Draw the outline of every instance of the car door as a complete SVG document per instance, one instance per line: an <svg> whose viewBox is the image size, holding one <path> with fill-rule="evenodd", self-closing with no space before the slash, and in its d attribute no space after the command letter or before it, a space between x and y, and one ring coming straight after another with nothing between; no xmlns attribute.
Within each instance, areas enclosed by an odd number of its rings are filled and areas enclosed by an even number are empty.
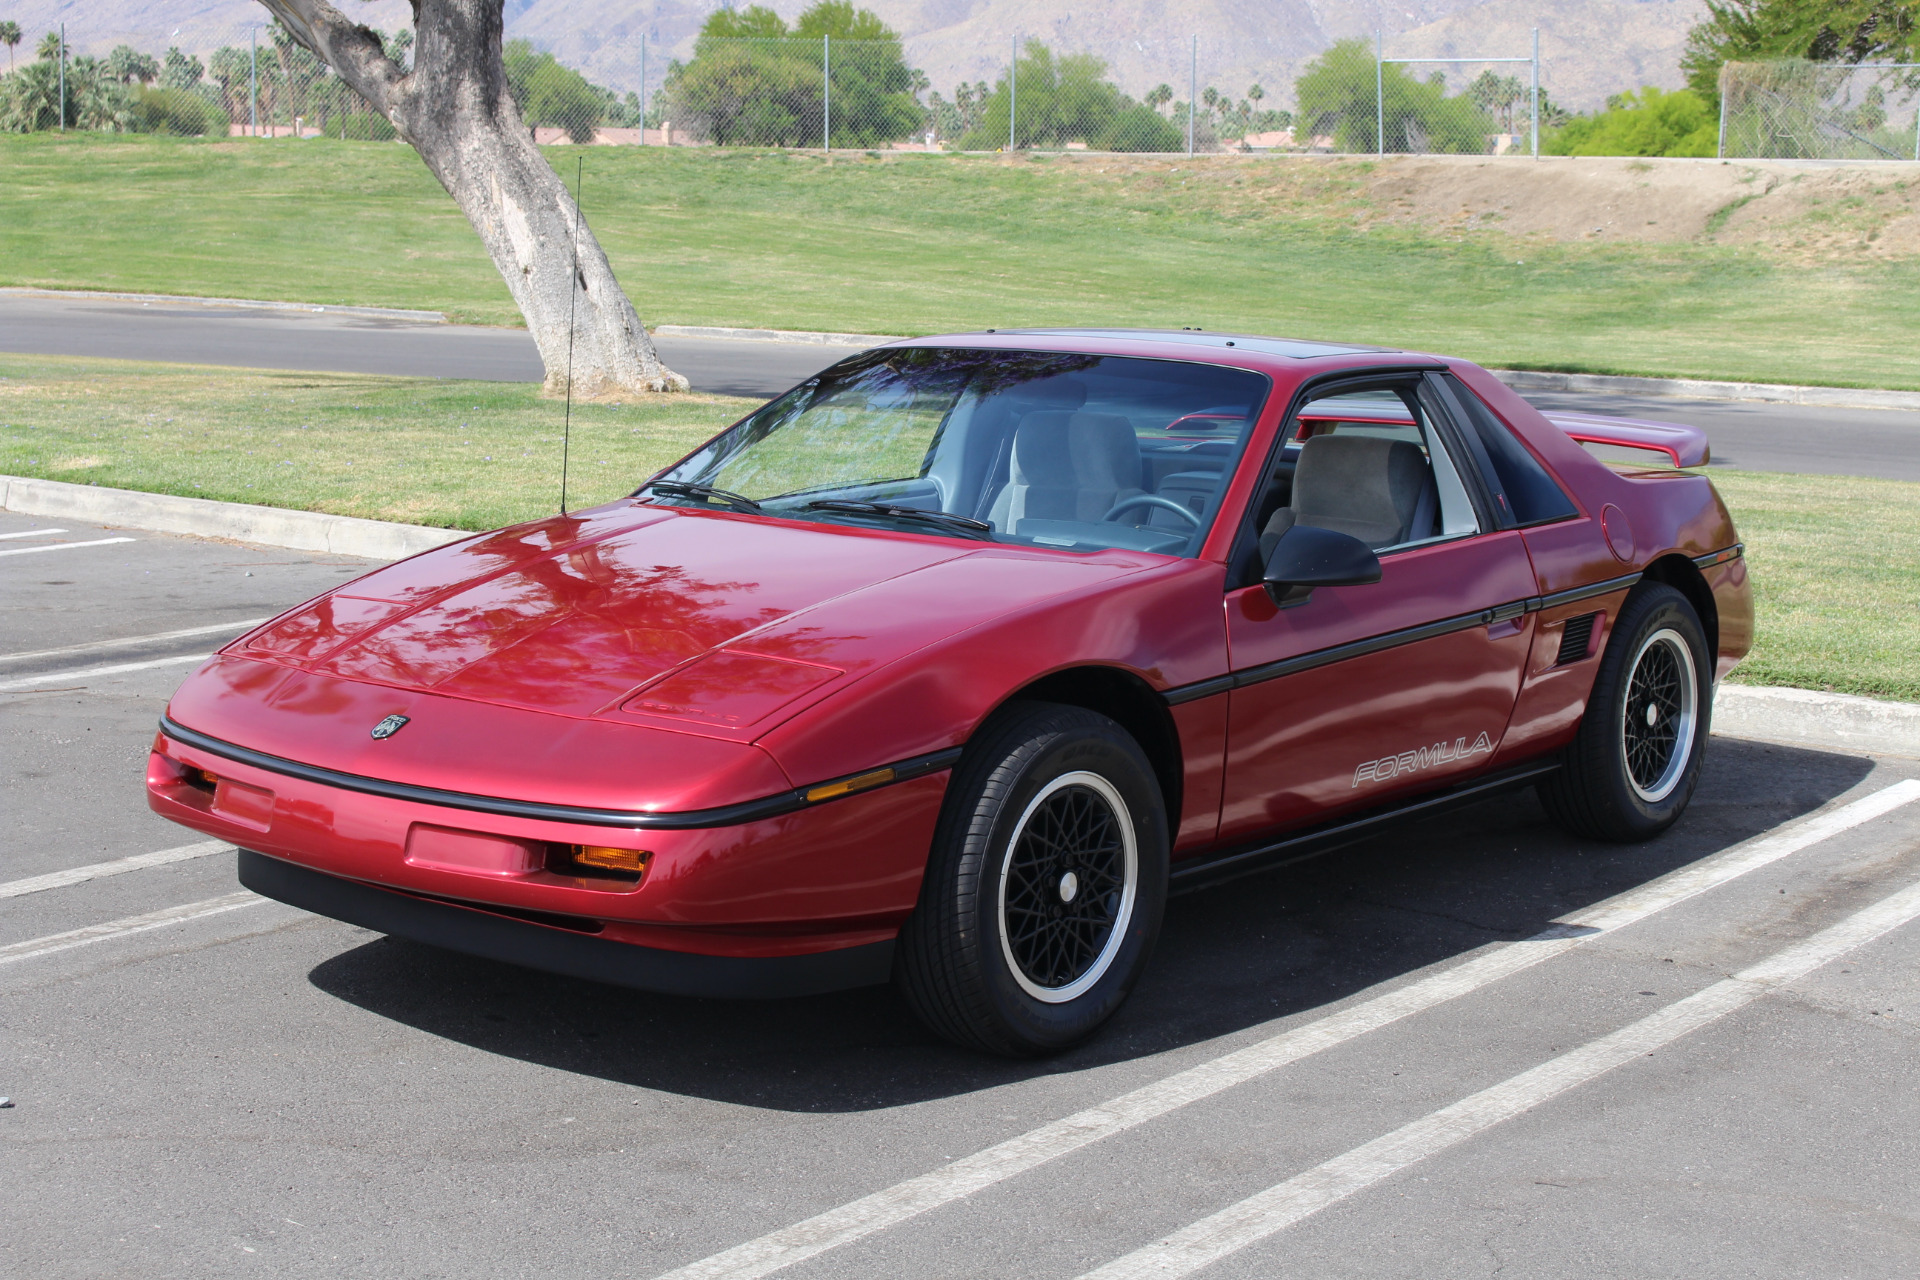
<svg viewBox="0 0 1920 1280"><path fill-rule="evenodd" d="M1300 522L1347 532L1374 546L1383 576L1374 584L1317 588L1300 603L1276 604L1255 572L1225 599L1232 673L1220 839L1232 843L1447 784L1484 767L1494 757L1514 706L1531 639L1526 601L1537 591L1525 544L1488 485L1443 384L1431 375L1415 374L1333 386L1293 412L1267 494L1251 512L1247 536Z"/></svg>

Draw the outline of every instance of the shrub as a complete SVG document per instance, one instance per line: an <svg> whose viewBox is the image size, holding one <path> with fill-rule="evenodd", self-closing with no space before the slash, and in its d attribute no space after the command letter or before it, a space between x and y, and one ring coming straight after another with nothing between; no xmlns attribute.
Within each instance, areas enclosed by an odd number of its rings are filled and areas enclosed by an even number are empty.
<svg viewBox="0 0 1920 1280"><path fill-rule="evenodd" d="M1543 153L1574 156L1665 156L1710 157L1717 153L1717 117L1713 107L1690 89L1668 92L1649 86L1636 93L1631 92L1610 98L1606 110L1590 116L1579 116L1542 139Z"/></svg>
<svg viewBox="0 0 1920 1280"><path fill-rule="evenodd" d="M190 136L223 136L227 132L228 116L206 97L187 89L142 87L136 94L133 110L133 130L139 132Z"/></svg>
<svg viewBox="0 0 1920 1280"><path fill-rule="evenodd" d="M1125 109L1090 145L1099 150L1129 152L1171 152L1184 150L1185 139L1179 130L1155 110L1142 103Z"/></svg>

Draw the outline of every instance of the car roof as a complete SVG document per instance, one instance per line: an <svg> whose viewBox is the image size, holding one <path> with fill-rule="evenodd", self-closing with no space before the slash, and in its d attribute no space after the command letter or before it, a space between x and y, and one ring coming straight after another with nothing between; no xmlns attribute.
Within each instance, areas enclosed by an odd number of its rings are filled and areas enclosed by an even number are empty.
<svg viewBox="0 0 1920 1280"><path fill-rule="evenodd" d="M1374 346L1281 338L1250 334L1189 328L1174 330L1158 329L1088 328L1026 328L995 330L996 335L1033 336L1088 339L1098 341L1135 341L1161 345L1172 344L1210 347L1230 346L1259 354L1297 359L1384 352L1394 349Z"/></svg>

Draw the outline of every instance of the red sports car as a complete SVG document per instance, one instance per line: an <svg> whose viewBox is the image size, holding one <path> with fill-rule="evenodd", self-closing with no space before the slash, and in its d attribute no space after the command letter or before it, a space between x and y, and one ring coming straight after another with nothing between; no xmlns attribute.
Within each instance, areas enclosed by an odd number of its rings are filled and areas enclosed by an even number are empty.
<svg viewBox="0 0 1920 1280"><path fill-rule="evenodd" d="M784 996L894 980L932 1029L962 1044L1010 1054L1052 1051L1086 1037L1119 1006L1147 962L1170 890L1285 862L1513 786L1534 785L1553 817L1587 838L1644 840L1676 821L1697 784L1715 683L1748 651L1753 616L1741 545L1702 464L1705 439L1690 427L1539 413L1474 364L1412 352L1200 332L1056 330L955 335L890 344L839 363L758 410L618 502L475 537L375 571L251 631L190 676L171 702L149 761L149 798L159 814L239 845L241 882L262 894L389 934L584 978L692 995ZM1609 466L1576 441L1666 452L1674 465Z"/></svg>

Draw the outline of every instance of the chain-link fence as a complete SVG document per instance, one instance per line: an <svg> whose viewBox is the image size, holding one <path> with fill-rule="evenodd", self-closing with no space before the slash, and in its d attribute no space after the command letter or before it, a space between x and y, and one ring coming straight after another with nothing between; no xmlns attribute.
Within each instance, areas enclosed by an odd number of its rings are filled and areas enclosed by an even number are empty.
<svg viewBox="0 0 1920 1280"><path fill-rule="evenodd" d="M73 129L203 136L329 137L381 141L396 137L392 125L277 24L224 29L203 24L170 32L91 33L68 27L44 33L0 79L0 132ZM388 52L404 63L410 53L411 30L387 38Z"/></svg>
<svg viewBox="0 0 1920 1280"><path fill-rule="evenodd" d="M1328 50L1291 86L1278 77L1225 90L1207 81L1205 51L1197 38L1157 45L1171 56L1159 82L1121 86L1098 56L1056 50L1037 40L1008 40L997 75L940 87L912 66L900 40L698 37L683 57L668 57L636 38L633 56L613 60L623 83L602 86L524 41L508 42L503 59L521 113L537 142L874 150L1077 151L1187 154L1284 151L1505 153L1531 149L1537 59L1454 60L1442 70L1382 57L1378 42L1350 41ZM392 126L276 23L232 29L201 25L168 33L67 30L29 38L17 69L0 76L0 130L88 129L181 134L391 140ZM383 37L397 61L410 56L411 31ZM1289 86L1299 105L1280 105Z"/></svg>
<svg viewBox="0 0 1920 1280"><path fill-rule="evenodd" d="M1759 63L1727 62L1720 72L1721 107L1720 152L1723 157L1870 160L1920 160L1920 130L1915 129L1920 110L1920 64L1830 64L1795 60Z"/></svg>
<svg viewBox="0 0 1920 1280"><path fill-rule="evenodd" d="M1321 53L1297 78L1221 89L1206 79L1206 52L1198 39L1156 45L1170 61L1157 83L1118 84L1098 56L1056 50L1037 40L1008 40L997 74L941 87L913 67L900 40L698 37L681 57L669 57L636 38L633 55L615 61L622 83L602 86L524 41L508 42L503 60L522 115L538 142L875 150L1072 151L1179 154L1249 152L1538 154L1541 131L1567 118L1548 96L1536 33L1531 50L1482 50L1484 58L1402 59L1381 39L1344 41ZM167 32L85 31L24 32L0 78L0 130L83 129L207 136L319 137L371 141L393 140L393 126L275 23L224 29L203 24ZM1920 66L1786 62L1726 64L1721 75L1720 153L1730 158L1920 159ZM397 61L410 58L410 30L383 37Z"/></svg>

